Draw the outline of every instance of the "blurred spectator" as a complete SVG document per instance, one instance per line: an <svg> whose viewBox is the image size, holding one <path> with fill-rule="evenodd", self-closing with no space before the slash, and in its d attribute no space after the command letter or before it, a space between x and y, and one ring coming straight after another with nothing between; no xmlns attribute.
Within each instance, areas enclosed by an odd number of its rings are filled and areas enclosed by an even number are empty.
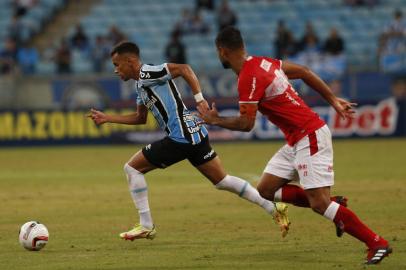
<svg viewBox="0 0 406 270"><path fill-rule="evenodd" d="M302 49L303 47L302 53L309 54L319 54L321 53L321 49L317 41L316 37L312 35L308 35L305 40Z"/></svg>
<svg viewBox="0 0 406 270"><path fill-rule="evenodd" d="M209 30L209 26L203 19L200 12L198 10L192 13L189 9L183 9L182 12L182 16L180 20L176 23L174 31L178 32L183 35L192 34L206 34Z"/></svg>
<svg viewBox="0 0 406 270"><path fill-rule="evenodd" d="M39 58L38 51L32 46L31 46L27 43L25 43L22 47L18 49L17 56L17 60L20 67L24 75L25 74L31 74L35 73L36 69L36 66L39 60Z"/></svg>
<svg viewBox="0 0 406 270"><path fill-rule="evenodd" d="M309 20L306 24L306 28L305 32L298 45L299 52L300 51L302 51L308 49L309 45L312 48L318 47L319 43L319 41L318 37L315 32L312 24Z"/></svg>
<svg viewBox="0 0 406 270"><path fill-rule="evenodd" d="M185 7L182 11L181 18L176 24L175 26L175 30L173 31L178 31L182 34L186 34L190 33L191 29L192 21L192 15L190 10L186 8Z"/></svg>
<svg viewBox="0 0 406 270"><path fill-rule="evenodd" d="M236 25L238 20L237 16L233 10L230 7L227 0L223 0L217 13L218 31L219 29L219 31L228 26L234 26Z"/></svg>
<svg viewBox="0 0 406 270"><path fill-rule="evenodd" d="M72 47L78 49L82 51L86 51L88 49L89 45L89 41L87 36L84 31L82 26L79 23L76 27L76 31L75 32L72 36L71 39L71 43Z"/></svg>
<svg viewBox="0 0 406 270"><path fill-rule="evenodd" d="M213 11L214 9L214 0L196 0L196 11L198 11L202 9L205 9Z"/></svg>
<svg viewBox="0 0 406 270"><path fill-rule="evenodd" d="M284 59L295 54L296 52L296 46L294 38L292 33L286 28L283 20L279 20L277 30L276 41L275 39L274 43L276 54L276 58L279 59Z"/></svg>
<svg viewBox="0 0 406 270"><path fill-rule="evenodd" d="M35 6L38 2L37 0L13 0L14 14L18 17L24 16L27 12L30 9Z"/></svg>
<svg viewBox="0 0 406 270"><path fill-rule="evenodd" d="M4 45L4 46L0 51L0 74L8 74L12 73L15 69L16 65L16 54L17 54L15 41L11 39L6 39Z"/></svg>
<svg viewBox="0 0 406 270"><path fill-rule="evenodd" d="M365 6L372 7L378 4L379 4L379 0L344 0L344 4L346 5L353 6Z"/></svg>
<svg viewBox="0 0 406 270"><path fill-rule="evenodd" d="M402 54L406 56L406 22L403 18L402 10L395 10L393 15L393 19L382 33L379 38L378 51L378 55L380 59L380 62L384 70L389 71L398 71L406 68L402 62Z"/></svg>
<svg viewBox="0 0 406 270"><path fill-rule="evenodd" d="M110 46L104 37L100 35L97 35L95 43L91 51L91 56L93 64L93 71L97 73L99 73L105 71L105 64L109 57Z"/></svg>
<svg viewBox="0 0 406 270"><path fill-rule="evenodd" d="M393 20L389 24L384 31L381 36L381 47L383 51L390 52L396 52L400 51L405 48L406 28L406 22L403 18L403 14L402 14L401 10L396 10L393 15Z"/></svg>
<svg viewBox="0 0 406 270"><path fill-rule="evenodd" d="M340 35L339 35L337 30L336 28L332 28L328 37L325 42L324 47L324 52L326 52L328 54L334 55L338 55L342 53L344 49L344 42Z"/></svg>
<svg viewBox="0 0 406 270"><path fill-rule="evenodd" d="M344 41L339 35L337 29L332 28L329 36L326 40L323 48L325 54L322 60L321 75L323 72L326 79L334 80L342 77L347 67L347 61L346 56L344 52Z"/></svg>
<svg viewBox="0 0 406 270"><path fill-rule="evenodd" d="M127 40L127 36L114 25L112 26L111 26L107 35L107 41L110 42L111 46L113 46L117 44L122 41Z"/></svg>
<svg viewBox="0 0 406 270"><path fill-rule="evenodd" d="M60 74L71 73L71 51L68 43L65 39L61 39L60 46L57 50L54 58L56 63L57 71Z"/></svg>
<svg viewBox="0 0 406 270"><path fill-rule="evenodd" d="M190 27L190 33L195 34L206 34L208 33L210 29L209 26L203 19L200 12L196 11L193 16L192 19Z"/></svg>
<svg viewBox="0 0 406 270"><path fill-rule="evenodd" d="M166 46L165 51L165 55L168 62L173 63L177 63L182 64L186 63L185 48L185 47L180 40L180 32L178 31L174 31L171 35L171 39L167 45Z"/></svg>
<svg viewBox="0 0 406 270"><path fill-rule="evenodd" d="M393 79L391 87L392 93L393 96L399 101L401 100L406 101L406 80L403 75L402 77L394 78Z"/></svg>
<svg viewBox="0 0 406 270"><path fill-rule="evenodd" d="M20 18L16 15L14 15L11 20L9 27L8 25L7 33L8 31L7 36L15 41L18 47L23 41L24 37L23 38L23 33L24 25Z"/></svg>
<svg viewBox="0 0 406 270"><path fill-rule="evenodd" d="M306 25L306 30L298 46L298 53L292 58L290 60L309 67L322 77L325 80L329 81L339 79L344 73L346 69L346 60L345 56L342 52L344 47L343 42L339 36L336 30L332 29L329 36L324 45L327 51L325 55L323 55L317 34L316 34L310 21Z"/></svg>

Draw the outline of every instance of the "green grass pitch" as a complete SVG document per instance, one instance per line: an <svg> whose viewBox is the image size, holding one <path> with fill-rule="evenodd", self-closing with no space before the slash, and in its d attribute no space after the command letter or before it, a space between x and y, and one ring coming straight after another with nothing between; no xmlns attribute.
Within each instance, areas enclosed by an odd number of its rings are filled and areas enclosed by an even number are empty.
<svg viewBox="0 0 406 270"><path fill-rule="evenodd" d="M365 256L364 245L346 234L342 239L336 238L333 224L307 209L290 206L289 212L292 225L288 237L282 240L278 228L263 210L240 199L233 194L217 190L186 161L164 170L158 170L147 174L150 203L158 234L154 240L124 241L118 238L119 233L127 229L139 219L130 197L122 168L127 159L141 147L137 145L27 148L0 148L0 270L23 269L76 269L290 269L379 269L406 269L406 139L334 140L336 184L332 193L348 196L350 206L364 222L390 241L395 252L379 266L364 267L362 263ZM213 144L214 148L220 155L227 170L231 174L245 178L255 184L267 161L283 143L279 142L263 142L259 143L243 143ZM44 249L38 252L25 251L19 244L17 235L20 226L28 220L37 220L45 224L50 232L50 241Z"/></svg>

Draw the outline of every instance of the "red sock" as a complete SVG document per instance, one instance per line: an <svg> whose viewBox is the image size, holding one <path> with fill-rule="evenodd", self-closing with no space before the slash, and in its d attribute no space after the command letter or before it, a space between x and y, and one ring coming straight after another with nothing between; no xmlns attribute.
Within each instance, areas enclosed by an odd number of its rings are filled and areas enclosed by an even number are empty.
<svg viewBox="0 0 406 270"><path fill-rule="evenodd" d="M370 248L374 248L380 246L385 246L389 243L386 240L380 237L359 220L360 219L349 209L340 205L334 218L334 223L339 226L343 227L344 231L363 242Z"/></svg>
<svg viewBox="0 0 406 270"><path fill-rule="evenodd" d="M309 208L310 204L308 200L305 192L304 189L299 186L286 184L282 187L281 188L282 192L281 197L281 201L284 202L292 204L299 207L304 207ZM333 196L332 198L331 196L331 201L335 201Z"/></svg>
<svg viewBox="0 0 406 270"><path fill-rule="evenodd" d="M294 185L289 185L287 184L282 187L281 201L283 202L290 203L296 206L303 207L310 207L310 205L305 192L301 187Z"/></svg>

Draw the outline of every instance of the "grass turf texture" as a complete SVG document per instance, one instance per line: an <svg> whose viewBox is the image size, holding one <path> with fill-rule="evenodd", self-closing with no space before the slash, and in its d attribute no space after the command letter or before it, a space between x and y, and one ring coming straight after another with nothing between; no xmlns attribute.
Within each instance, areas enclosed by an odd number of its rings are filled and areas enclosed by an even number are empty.
<svg viewBox="0 0 406 270"><path fill-rule="evenodd" d="M158 232L156 240L123 241L118 238L119 233L129 228L138 218L130 197L122 168L125 161L141 147L130 145L126 146L55 147L43 148L0 148L0 269L166 269L363 269L364 245L345 234L342 239L336 238L333 224L308 209L290 206L291 230L286 239L281 239L279 230L268 215L261 209L244 201L229 193L217 190L186 161L165 170L158 170L147 174L152 212ZM338 140L334 141L336 184L332 193L349 196L349 205L368 225L391 241L395 252L380 265L378 269L406 269L406 196L404 156L406 147L406 139L376 140ZM269 159L283 142L264 142L266 143L222 144L214 145L229 173L249 179L254 184ZM50 232L50 242L41 252L28 252L19 245L17 238L18 229L25 221L38 220L46 225Z"/></svg>

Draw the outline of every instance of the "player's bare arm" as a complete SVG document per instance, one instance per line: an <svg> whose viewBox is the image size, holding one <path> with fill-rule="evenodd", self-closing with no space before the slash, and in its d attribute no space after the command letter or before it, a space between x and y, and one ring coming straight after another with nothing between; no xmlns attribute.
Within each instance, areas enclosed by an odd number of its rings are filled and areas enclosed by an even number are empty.
<svg viewBox="0 0 406 270"><path fill-rule="evenodd" d="M147 120L148 111L146 106L144 105L139 105L137 106L137 110L135 113L124 115L110 115L94 109L91 109L91 111L88 115L88 117L92 119L97 125L100 125L106 123L113 123L133 125L145 124Z"/></svg>
<svg viewBox="0 0 406 270"><path fill-rule="evenodd" d="M300 79L304 81L307 85L319 93L337 112L341 117L346 118L352 118L355 112L353 107L357 105L356 103L352 103L344 99L336 97L332 92L328 85L316 74L308 68L288 61L282 61L282 69L289 79Z"/></svg>
<svg viewBox="0 0 406 270"><path fill-rule="evenodd" d="M199 110L199 114L206 124L214 125L222 127L228 129L236 131L241 131L248 132L252 130L255 124L255 120L257 109L258 109L257 104L251 103L240 103L240 115L235 117L221 117L218 112L214 102L211 109L207 111Z"/></svg>
<svg viewBox="0 0 406 270"><path fill-rule="evenodd" d="M167 65L170 73L173 78L176 78L180 76L185 80L192 90L192 92L195 98L197 105L198 110L208 110L209 108L207 101L204 99L201 90L200 84L196 75L191 67L187 64L182 64L168 63Z"/></svg>

